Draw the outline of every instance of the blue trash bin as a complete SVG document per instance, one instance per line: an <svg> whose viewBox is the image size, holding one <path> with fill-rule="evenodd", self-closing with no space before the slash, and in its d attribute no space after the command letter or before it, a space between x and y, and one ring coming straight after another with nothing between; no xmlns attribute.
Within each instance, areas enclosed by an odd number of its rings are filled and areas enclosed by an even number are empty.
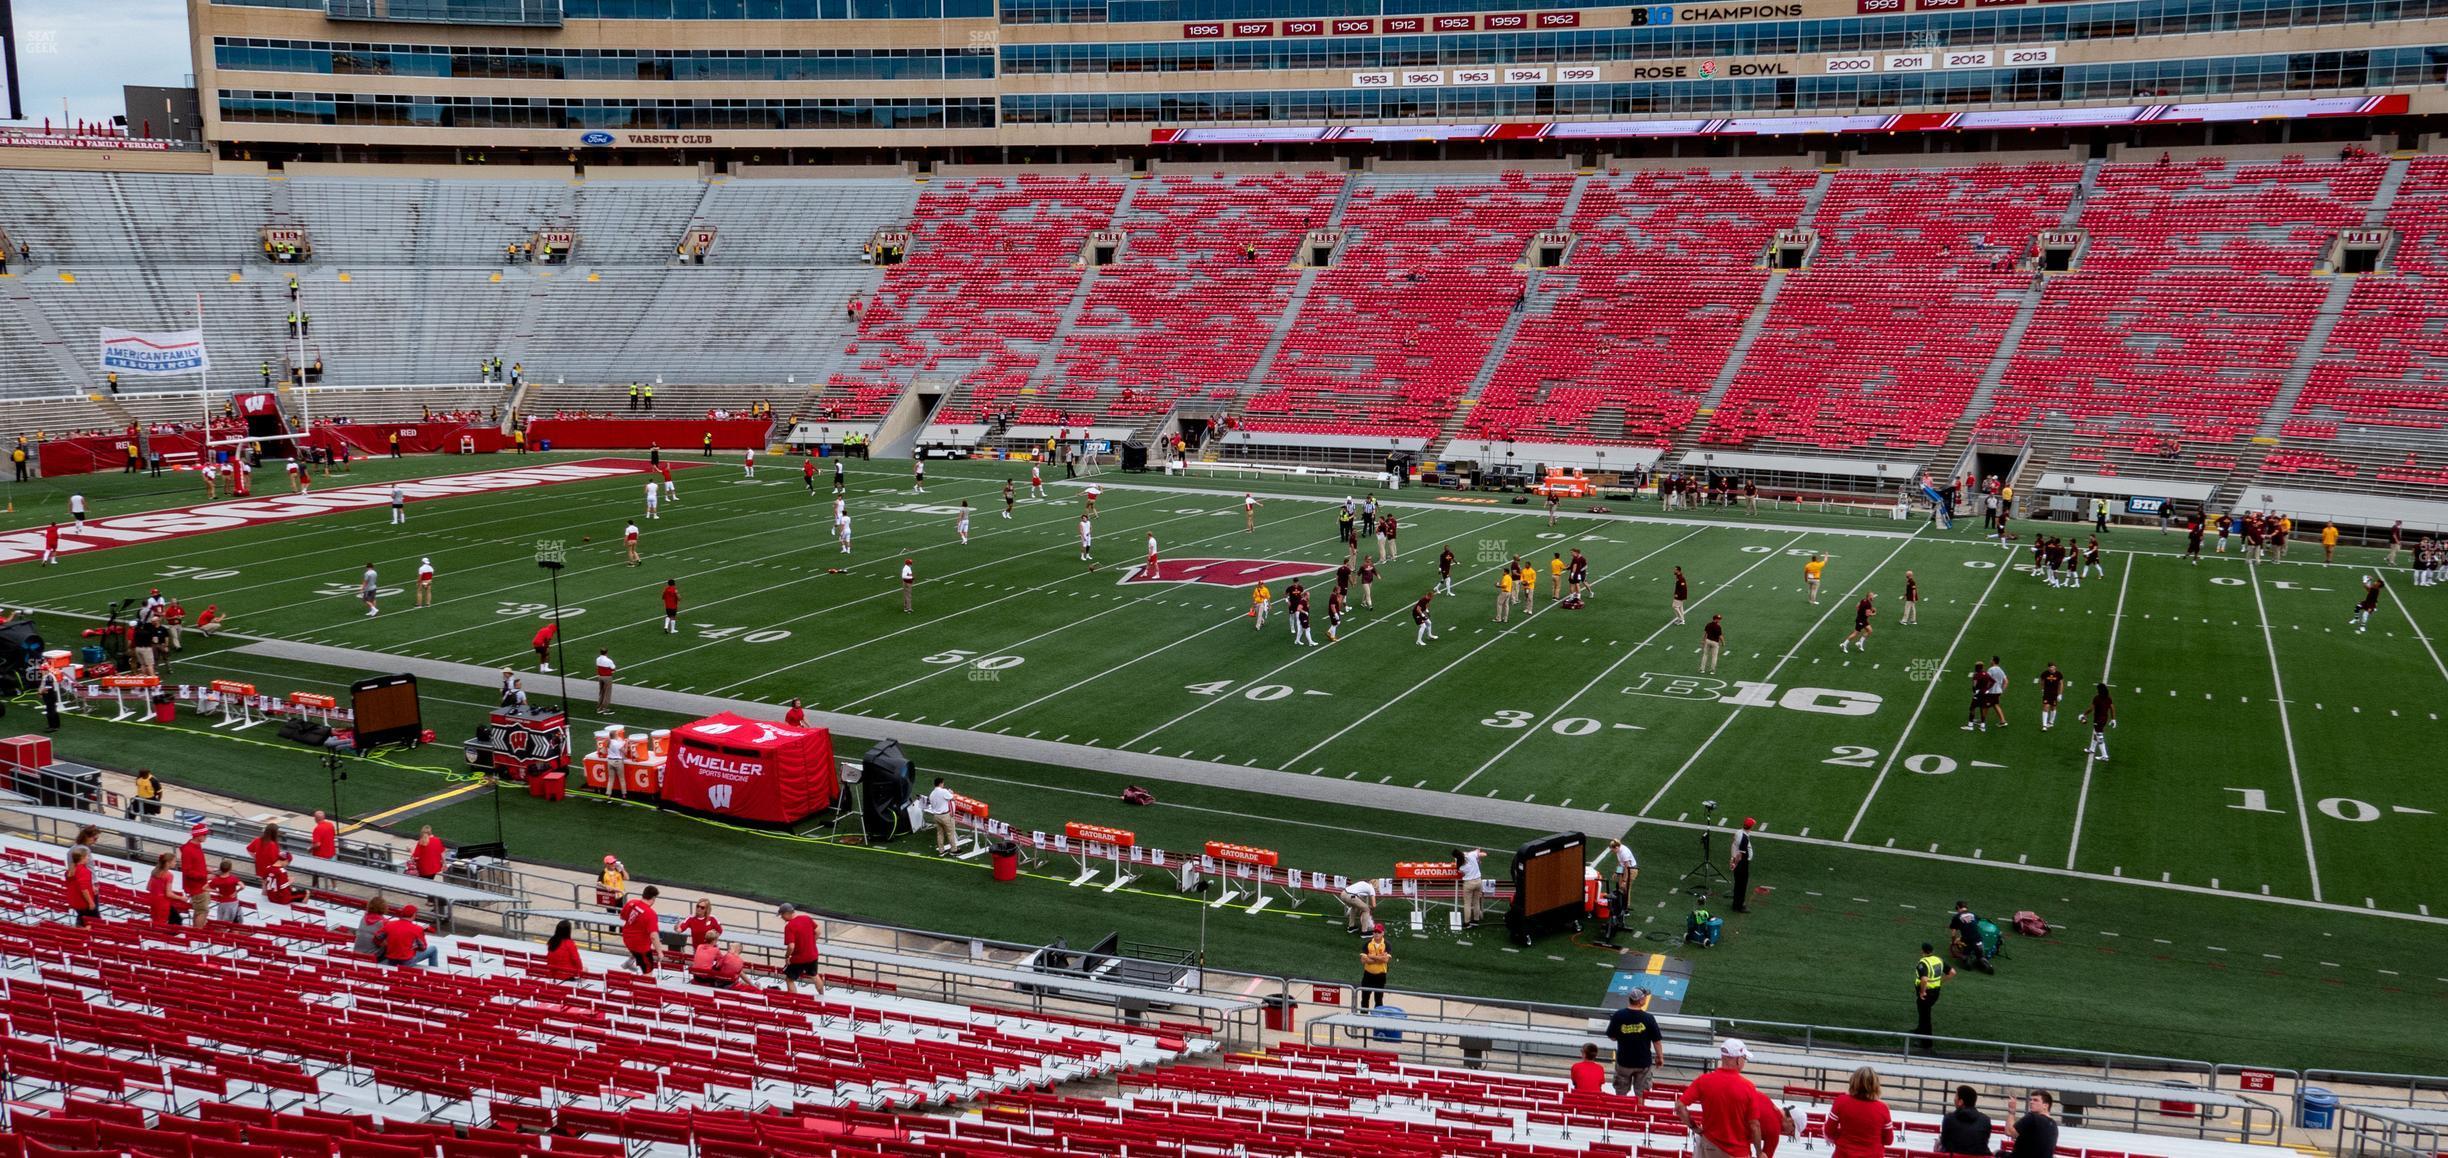
<svg viewBox="0 0 2448 1158"><path fill-rule="evenodd" d="M1374 1029L1371 1034L1372 1039L1379 1042L1398 1043L1403 1040L1403 1033L1398 1029L1390 1028ZM1368 1016L1395 1019L1407 1019L1407 1013L1399 1007L1387 1005L1378 1007L1368 1012Z"/></svg>
<svg viewBox="0 0 2448 1158"><path fill-rule="evenodd" d="M2328 1130L2334 1126L2338 1101L2334 1092L2321 1087L2306 1087L2301 1094L2298 1127L2307 1130Z"/></svg>
<svg viewBox="0 0 2448 1158"><path fill-rule="evenodd" d="M541 452L550 452L552 449L552 443L550 439L539 440L538 449Z"/></svg>

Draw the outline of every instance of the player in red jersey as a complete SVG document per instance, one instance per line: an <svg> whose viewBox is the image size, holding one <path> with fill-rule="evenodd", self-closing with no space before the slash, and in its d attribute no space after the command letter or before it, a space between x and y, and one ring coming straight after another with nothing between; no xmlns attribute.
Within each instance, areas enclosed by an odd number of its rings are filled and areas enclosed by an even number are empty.
<svg viewBox="0 0 2448 1158"><path fill-rule="evenodd" d="M660 594L664 611L664 629L667 634L677 634L680 599L680 593L675 579L668 579L665 587Z"/></svg>

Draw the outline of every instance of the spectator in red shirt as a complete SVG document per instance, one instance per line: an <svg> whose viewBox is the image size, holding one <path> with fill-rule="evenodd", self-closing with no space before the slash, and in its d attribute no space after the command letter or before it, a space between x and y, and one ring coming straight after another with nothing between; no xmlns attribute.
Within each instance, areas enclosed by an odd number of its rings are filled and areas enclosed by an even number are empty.
<svg viewBox="0 0 2448 1158"><path fill-rule="evenodd" d="M411 875L430 879L439 877L444 869L445 849L443 843L434 833L429 824L421 827L420 836L411 850L407 872Z"/></svg>
<svg viewBox="0 0 2448 1158"><path fill-rule="evenodd" d="M169 927L183 923L182 910L190 903L187 896L174 890L172 883L176 872L174 855L168 852L160 853L148 880L147 899L151 923L156 927Z"/></svg>
<svg viewBox="0 0 2448 1158"><path fill-rule="evenodd" d="M735 985L745 970L744 958L720 941L711 941L698 946L693 953L690 969L691 982L727 990Z"/></svg>
<svg viewBox="0 0 2448 1158"><path fill-rule="evenodd" d="M210 830L207 824L199 822L191 826L189 840L179 848L179 859L183 891L191 898L195 909L196 924L200 927L205 923L207 912L208 861L204 843Z"/></svg>
<svg viewBox="0 0 2448 1158"><path fill-rule="evenodd" d="M1787 1119L1781 1108L1763 1092L1754 1090L1753 1117L1762 1139L1762 1158L1774 1158L1782 1139L1788 1131Z"/></svg>
<svg viewBox="0 0 2448 1158"><path fill-rule="evenodd" d="M212 920L223 923L242 923L243 911L238 895L244 881L236 874L234 861L223 859L219 863L217 872L210 878L209 887L212 900Z"/></svg>
<svg viewBox="0 0 2448 1158"><path fill-rule="evenodd" d="M255 875L267 900L275 903L288 904L290 899L286 867L292 856L282 847L278 824L267 824L260 835L246 846L253 859Z"/></svg>
<svg viewBox="0 0 2448 1158"><path fill-rule="evenodd" d="M796 994L800 979L817 977L819 968L818 925L812 916L799 912L793 904L783 903L776 912L783 918L783 937L786 953L784 976L788 988Z"/></svg>
<svg viewBox="0 0 2448 1158"><path fill-rule="evenodd" d="M337 859L336 825L319 809L313 813L313 822L310 832L310 855L322 859Z"/></svg>
<svg viewBox="0 0 2448 1158"><path fill-rule="evenodd" d="M1695 1136L1695 1158L1755 1158L1763 1136L1754 1109L1755 1086L1741 1072L1750 1052L1740 1039L1727 1038L1719 1044L1719 1067L1690 1082L1676 1102L1678 1115ZM1696 1120L1692 1108L1699 1110Z"/></svg>
<svg viewBox="0 0 2448 1158"><path fill-rule="evenodd" d="M650 974L654 971L657 957L657 944L660 928L653 902L659 895L659 888L649 884L640 895L625 902L620 913L621 938L639 972Z"/></svg>
<svg viewBox="0 0 2448 1158"><path fill-rule="evenodd" d="M1833 1148L1835 1158L1881 1158L1896 1138L1890 1108L1882 1101L1880 1078L1873 1068L1865 1066L1855 1070L1849 1078L1847 1092L1832 1101L1823 1129Z"/></svg>
<svg viewBox="0 0 2448 1158"><path fill-rule="evenodd" d="M1607 1081L1607 1069L1598 1060L1598 1046L1586 1042L1581 1048L1581 1058L1570 1069L1570 1079L1573 1092L1577 1094L1595 1094L1601 1092Z"/></svg>
<svg viewBox="0 0 2448 1158"><path fill-rule="evenodd" d="M398 910L383 925L380 938L381 957L384 964L396 967L439 965L438 949L429 945L423 926L414 920L417 909L415 905L405 905Z"/></svg>
<svg viewBox="0 0 2448 1158"><path fill-rule="evenodd" d="M695 904L691 915L678 923L678 930L688 936L688 942L692 951L720 939L723 929L721 922L712 912L710 899L701 898Z"/></svg>
<svg viewBox="0 0 2448 1158"><path fill-rule="evenodd" d="M586 971L580 951L574 940L574 927L571 921L564 919L559 922L547 944L547 951L542 971L546 976L563 979L574 979L585 976Z"/></svg>
<svg viewBox="0 0 2448 1158"><path fill-rule="evenodd" d="M80 928L100 919L100 903L90 865L90 851L82 845L69 850L65 879L68 904L75 916L75 922Z"/></svg>
<svg viewBox="0 0 2448 1158"><path fill-rule="evenodd" d="M806 716L800 699L795 697L791 701L783 722L787 725L793 727L806 727Z"/></svg>

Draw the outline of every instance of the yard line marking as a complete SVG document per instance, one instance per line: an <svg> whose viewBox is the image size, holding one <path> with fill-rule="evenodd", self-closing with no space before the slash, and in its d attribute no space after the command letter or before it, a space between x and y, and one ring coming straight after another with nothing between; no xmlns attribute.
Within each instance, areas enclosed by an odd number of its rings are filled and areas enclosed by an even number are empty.
<svg viewBox="0 0 2448 1158"><path fill-rule="evenodd" d="M917 623L895 631L875 636L713 689L712 694L718 694L856 649L930 627L972 612L1013 600L1025 595L1046 591L1077 579L1078 574L1071 574L933 619ZM884 589L836 604L774 622L772 628L793 624L871 601L888 601L898 590ZM1076 541L1069 541L978 564L946 575L944 579L997 565L1015 558L1076 550ZM728 640L709 640L702 643L631 662L635 666L672 659L721 644ZM790 585L783 584L712 601L717 604ZM1148 525L1164 526L1200 516L1176 516ZM653 620L640 620L639 625Z"/></svg>
<svg viewBox="0 0 2448 1158"><path fill-rule="evenodd" d="M1950 670L1953 657L1977 617L1979 610L1986 605L1997 584L2012 568L2001 566L1996 568L1988 586L1960 627L1902 732L1895 750L1889 753L1842 838L1846 842L1851 841L1870 808L1880 788L1888 777L1900 756L1901 749L1908 744L1910 735L1946 673Z"/></svg>
<svg viewBox="0 0 2448 1158"><path fill-rule="evenodd" d="M2119 630L2121 626L2129 581L2134 567L2132 551L2126 551L2116 607L2111 619L2111 629L2099 682L2109 682ZM2088 791L2092 780L2095 763L2094 749L2087 749L2077 802L2077 808L2066 864L2068 870L2075 867L2086 812Z"/></svg>
<svg viewBox="0 0 2448 1158"><path fill-rule="evenodd" d="M1545 715L1534 727L1524 730L1502 749L1458 783L1453 790L1457 792L1508 755L1532 735L1545 730L1566 709L1638 653L1636 648L1626 652ZM1736 582L1768 562L1785 557L1784 553L1808 535L1798 534L1779 549L1761 554L1757 560L1724 582L1705 591L1687 606L1694 609L1714 595L1732 588ZM1668 618L1642 642L1652 642L1676 624Z"/></svg>
<svg viewBox="0 0 2448 1158"><path fill-rule="evenodd" d="M775 556L738 559L691 574L693 583L707 576L741 567L751 567L819 548L832 542L829 538L786 550ZM705 607L716 606L739 599L796 586L800 580L788 580L740 593L690 605L689 610L693 614ZM410 640L408 644L424 643L499 625L499 620L465 625L433 635ZM578 567L571 574L574 583L582 577L616 572L625 565L617 561L608 561L603 563ZM708 547L771 536L772 528L767 526L741 534L712 540L702 545ZM497 594L493 589L480 589L466 595L444 597L436 601L435 607ZM639 627L659 625L660 615L654 615L615 626L615 630L621 627ZM703 525L708 526L738 518L762 517L766 512L760 510L727 517ZM974 537L981 538L1001 534L1022 532L1023 528L1015 527L983 532ZM930 551L943 549L946 545L938 544L933 546L915 548L906 553L914 557ZM523 560L515 557L498 563L471 567L470 571L480 570L485 566L509 565ZM632 666L654 661L668 656L652 656L632 662ZM971 567L951 574L966 574L979 568Z"/></svg>
<svg viewBox="0 0 2448 1158"><path fill-rule="evenodd" d="M2309 821L2309 810L2291 730L2291 723L2277 654L2259 578L2259 569L2250 570L2251 583L2269 656L2283 739L2307 861L2312 898L2316 902L2323 900L2317 861Z"/></svg>
<svg viewBox="0 0 2448 1158"><path fill-rule="evenodd" d="M1909 538L1901 542L1876 564L1869 568L1843 596L1828 601L1827 608L1798 639L1792 650L1772 666L1760 682L1771 683L1785 664L1798 653L1811 636L1819 631L1838 610L1868 587L1873 577L1915 540ZM1739 705L1728 712L1718 725L1663 784L1640 811L1643 815L1656 806L1743 712Z"/></svg>
<svg viewBox="0 0 2448 1158"><path fill-rule="evenodd" d="M1490 646L1507 637L1505 633L1498 634L1465 652L1405 690L1291 758L1289 763L1296 763L1312 755L1444 675ZM1612 576L1621 574L1667 550L1680 545L1704 529L1696 527L1676 539L1641 555L1593 581L1592 586ZM1547 605L1537 608L1526 619L1554 611L1558 605L1552 598Z"/></svg>
<svg viewBox="0 0 2448 1158"><path fill-rule="evenodd" d="M2405 618L2410 630L2433 660L2435 666L2441 673L2444 678L2448 678L2448 663L2443 663L2440 655L2434 648L2430 639L2411 615L2410 608L2399 596L2394 585L2389 585L2385 589L2400 612Z"/></svg>
<svg viewBox="0 0 2448 1158"><path fill-rule="evenodd" d="M1122 743L1118 747L1127 749L1215 705L1237 697L1233 695L1218 695L1207 700L1174 718ZM1309 658L1324 652L1326 648L1305 648L1299 655L1259 676L1244 682L1241 688L1232 689L1236 694L1243 689L1263 683ZM1344 637L1349 639L1361 632L1398 619L1391 616L1362 624ZM1476 578L1493 572L1504 565L1502 562L1470 572L1465 578ZM1500 516L1489 525L1526 517L1531 513L1527 511ZM1408 617L1401 617L1400 621L1407 622Z"/></svg>
<svg viewBox="0 0 2448 1158"><path fill-rule="evenodd" d="M1007 654L1045 638L1075 629L1092 620L1156 601L1158 595L1170 594L1169 589L1160 586L1137 598L1118 602L1114 606L1028 637L1013 643L1001 645L993 650L993 654ZM838 706L834 710L847 711L869 701L901 690L952 671L965 671L971 668L970 663L959 663L939 667L896 685L861 697ZM1226 625L1242 623L1245 617L1236 616L1217 623L1174 642L1179 643ZM1290 549L1294 552L1303 552L1328 543L1341 542L1337 536L1325 536ZM1236 537L1242 532L1236 530L1184 543L1183 547L1193 547L1231 537ZM979 722L975 727L982 727L1011 713L1006 712ZM1108 674L1124 665L1117 665L1096 675ZM1136 658L1142 658L1155 652L1147 652Z"/></svg>

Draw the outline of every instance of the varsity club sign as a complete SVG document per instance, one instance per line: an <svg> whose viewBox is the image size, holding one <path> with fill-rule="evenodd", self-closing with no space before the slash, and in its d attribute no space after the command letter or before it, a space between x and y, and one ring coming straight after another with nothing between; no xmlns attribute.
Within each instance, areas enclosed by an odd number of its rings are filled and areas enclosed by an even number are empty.
<svg viewBox="0 0 2448 1158"><path fill-rule="evenodd" d="M1289 561L1218 558L1162 559L1153 576L1146 574L1146 566L1134 566L1124 571L1118 581L1122 584L1190 583L1232 588L1250 588L1258 583L1279 584L1298 577L1332 572L1333 565Z"/></svg>

